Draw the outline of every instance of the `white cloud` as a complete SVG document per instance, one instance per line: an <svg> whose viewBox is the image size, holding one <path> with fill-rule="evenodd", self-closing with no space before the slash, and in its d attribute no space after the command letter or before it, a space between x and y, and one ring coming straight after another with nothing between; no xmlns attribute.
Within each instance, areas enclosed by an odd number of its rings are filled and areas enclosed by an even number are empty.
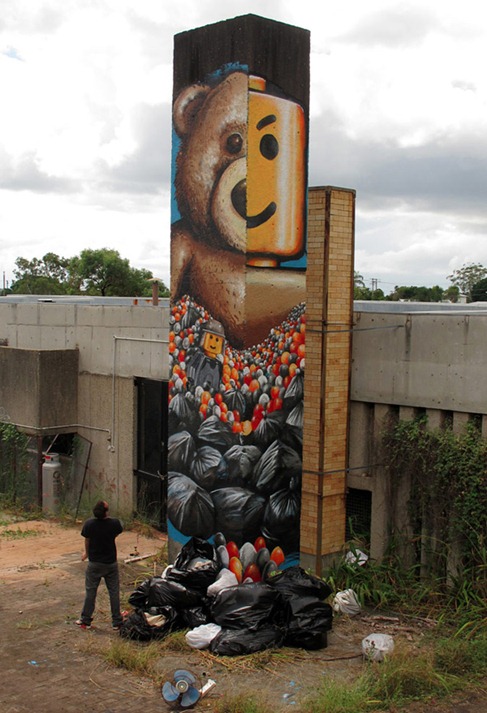
<svg viewBox="0 0 487 713"><path fill-rule="evenodd" d="M484 199L487 179L487 78L485 74L487 43L483 4L477 1L422 0L353 0L332 6L309 0L225 0L37 0L4 0L0 20L0 165L0 228L2 235L0 267L11 278L15 258L41 256L50 250L67 256L87 247L115 247L133 263L169 279L169 237L170 118L173 36L180 31L243 14L255 13L311 30L311 80L310 183L345 185L357 190L356 269L393 286L399 283L446 285L446 275L463 262L487 262L487 211Z"/></svg>

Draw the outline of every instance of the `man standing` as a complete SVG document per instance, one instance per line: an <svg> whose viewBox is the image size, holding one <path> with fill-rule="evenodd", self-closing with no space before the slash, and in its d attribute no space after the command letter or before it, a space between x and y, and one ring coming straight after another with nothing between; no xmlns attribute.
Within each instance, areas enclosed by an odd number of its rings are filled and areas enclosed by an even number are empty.
<svg viewBox="0 0 487 713"><path fill-rule="evenodd" d="M120 606L119 577L115 539L124 530L120 520L108 516L108 504L104 501L98 501L93 509L94 517L85 521L82 528L81 534L85 539L85 550L82 556L83 561L88 560L85 578L86 595L80 618L76 621L77 625L84 629L90 629L94 611L98 586L103 577L109 594L113 629L118 630L123 622Z"/></svg>

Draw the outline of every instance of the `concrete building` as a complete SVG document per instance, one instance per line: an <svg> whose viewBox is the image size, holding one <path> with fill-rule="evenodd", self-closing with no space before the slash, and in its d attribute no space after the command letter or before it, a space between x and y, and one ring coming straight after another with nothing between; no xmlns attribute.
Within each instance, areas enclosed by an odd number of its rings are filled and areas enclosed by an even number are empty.
<svg viewBox="0 0 487 713"><path fill-rule="evenodd" d="M159 400L165 398L164 385L167 378L168 303L164 301L157 307L130 299L102 298L93 299L58 297L46 298L8 296L0 301L0 421L14 424L31 436L40 456L48 449L55 452L57 443L77 437L79 455L61 458L69 505L74 506L82 492L91 499L103 493L119 513L129 512L138 506L157 518L159 513L150 498L156 502L162 485L158 473L164 473L164 425L153 423ZM445 419L452 420L454 429L460 430L473 416L481 421L483 433L487 436L487 384L484 378L487 313L486 305L431 305L417 303L359 302L354 304L350 398L350 425L348 441L347 514L359 512L370 527L371 556L381 556L392 516L388 503L388 479L376 453L377 437L388 414L395 413L404 420L425 411L432 426L440 426ZM42 473L33 486L42 497ZM396 525L400 527L404 513L398 512Z"/></svg>
<svg viewBox="0 0 487 713"><path fill-rule="evenodd" d="M163 299L157 307L147 300L127 298L40 297L8 296L0 298L0 380L0 422L16 424L20 430L33 437L32 445L37 451L38 476L29 493L42 502L42 452L60 450L65 495L69 506L77 505L82 491L92 500L98 494L110 499L114 511L128 513L148 498L154 503L159 498L160 478L158 474L164 467L164 428L162 415L168 367L168 301ZM148 512L154 508L146 501Z"/></svg>

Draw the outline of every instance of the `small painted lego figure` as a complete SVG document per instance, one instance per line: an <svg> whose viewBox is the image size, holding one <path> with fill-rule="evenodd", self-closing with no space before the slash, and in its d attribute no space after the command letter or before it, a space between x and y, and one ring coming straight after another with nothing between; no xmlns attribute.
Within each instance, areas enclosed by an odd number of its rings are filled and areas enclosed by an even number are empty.
<svg viewBox="0 0 487 713"><path fill-rule="evenodd" d="M212 389L217 390L220 385L222 374L224 349L225 347L225 335L221 323L213 319L209 319L203 326L200 344L192 354L187 358L187 373L188 381L194 386L200 386L206 390Z"/></svg>

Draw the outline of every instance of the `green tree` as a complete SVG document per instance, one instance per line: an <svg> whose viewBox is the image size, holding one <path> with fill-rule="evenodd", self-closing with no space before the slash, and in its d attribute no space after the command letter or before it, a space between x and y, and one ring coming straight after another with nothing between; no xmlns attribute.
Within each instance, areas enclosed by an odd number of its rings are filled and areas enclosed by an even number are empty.
<svg viewBox="0 0 487 713"><path fill-rule="evenodd" d="M472 287L481 280L487 277L487 268L478 263L471 263L469 264L465 264L460 268L453 271L453 273L446 278L453 284L458 287L461 293L467 295L467 301L472 301Z"/></svg>
<svg viewBox="0 0 487 713"><path fill-rule="evenodd" d="M15 280L11 287L13 293L22 294L66 294L68 290L69 266L69 260L50 252L40 259L36 258L30 260L20 257L15 261L16 267L14 271Z"/></svg>
<svg viewBox="0 0 487 713"><path fill-rule="evenodd" d="M76 269L84 293L92 295L111 296L141 296L150 295L152 290L150 280L153 276L149 270L132 268L128 260L121 257L118 251L112 249L104 248L96 250L87 249L82 251L76 263Z"/></svg>
<svg viewBox="0 0 487 713"><path fill-rule="evenodd" d="M458 287L454 285L450 285L445 292L444 295L446 299L453 303L457 303L459 297L460 291Z"/></svg>
<svg viewBox="0 0 487 713"><path fill-rule="evenodd" d="M122 258L117 250L106 248L96 250L83 250L79 256L64 258L49 252L42 259L34 258L30 260L20 257L16 259L15 281L12 285L12 292L19 294L85 294L107 296L151 296L153 275L150 271L131 267L127 259ZM162 280L159 284L159 296L164 297L170 293Z"/></svg>
<svg viewBox="0 0 487 713"><path fill-rule="evenodd" d="M392 301L405 300L403 301L426 302L439 302L443 299L444 289L437 285L432 287L420 286L416 286L396 286L393 292L386 298Z"/></svg>
<svg viewBox="0 0 487 713"><path fill-rule="evenodd" d="M473 302L482 301L487 301L487 278L484 278L473 285L471 294Z"/></svg>

